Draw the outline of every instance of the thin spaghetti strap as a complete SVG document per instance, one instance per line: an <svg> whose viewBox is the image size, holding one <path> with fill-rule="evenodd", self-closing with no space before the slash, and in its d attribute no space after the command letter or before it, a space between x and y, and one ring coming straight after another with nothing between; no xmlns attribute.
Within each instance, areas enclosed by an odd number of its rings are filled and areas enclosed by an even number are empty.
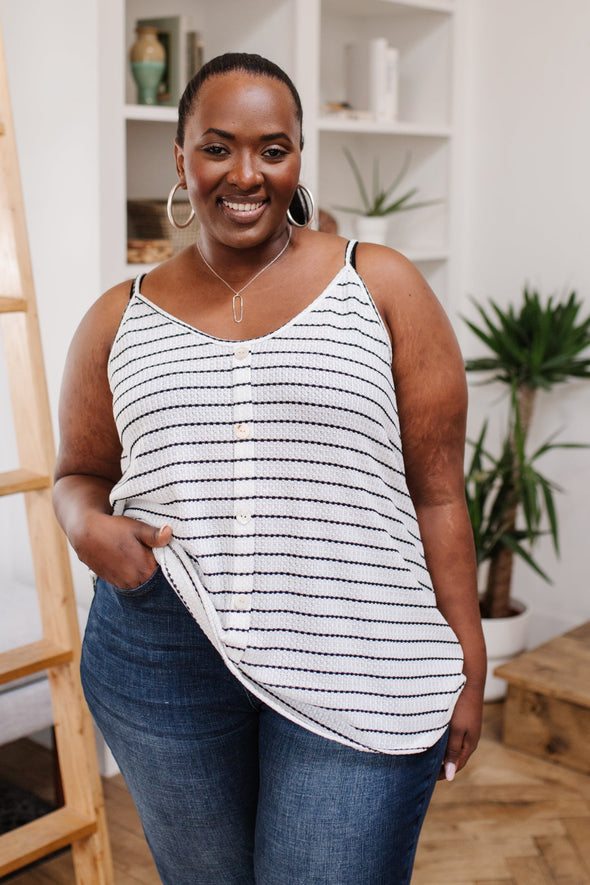
<svg viewBox="0 0 590 885"><path fill-rule="evenodd" d="M345 256L345 260L346 264L350 264L356 271L356 249L359 241L353 240L349 240L347 244Z"/></svg>
<svg viewBox="0 0 590 885"><path fill-rule="evenodd" d="M139 275L132 281L130 289L129 300L135 294L139 294L141 284L145 275L145 273Z"/></svg>

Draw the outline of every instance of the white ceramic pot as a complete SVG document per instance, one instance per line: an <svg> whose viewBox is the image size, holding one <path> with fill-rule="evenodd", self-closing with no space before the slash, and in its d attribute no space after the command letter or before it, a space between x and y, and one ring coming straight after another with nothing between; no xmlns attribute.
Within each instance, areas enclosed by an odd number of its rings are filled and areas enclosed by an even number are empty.
<svg viewBox="0 0 590 885"><path fill-rule="evenodd" d="M493 619L483 618L482 622L488 657L487 672L484 695L484 701L492 701L499 700L506 695L506 681L493 675L493 669L515 657L526 649L531 610L517 600L511 600L516 613L510 617Z"/></svg>
<svg viewBox="0 0 590 885"><path fill-rule="evenodd" d="M388 216L358 216L356 223L357 236L359 241L364 242L369 242L387 246L387 237L389 222L390 220Z"/></svg>

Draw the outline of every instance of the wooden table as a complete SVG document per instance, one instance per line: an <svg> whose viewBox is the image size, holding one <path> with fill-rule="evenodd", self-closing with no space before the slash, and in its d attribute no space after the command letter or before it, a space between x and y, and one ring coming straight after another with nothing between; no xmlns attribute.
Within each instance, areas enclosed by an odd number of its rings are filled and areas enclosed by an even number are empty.
<svg viewBox="0 0 590 885"><path fill-rule="evenodd" d="M590 621L496 668L495 674L506 680L508 684L503 723L503 741L508 745L563 764L590 774Z"/></svg>

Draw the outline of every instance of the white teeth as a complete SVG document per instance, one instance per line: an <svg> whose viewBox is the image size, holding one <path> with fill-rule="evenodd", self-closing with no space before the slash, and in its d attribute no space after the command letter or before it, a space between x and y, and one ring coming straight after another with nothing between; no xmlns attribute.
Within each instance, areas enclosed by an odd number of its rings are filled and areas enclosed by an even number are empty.
<svg viewBox="0 0 590 885"><path fill-rule="evenodd" d="M225 205L232 210L242 212L250 211L255 210L259 208L263 205L263 200L255 203L234 203L223 199L224 206Z"/></svg>

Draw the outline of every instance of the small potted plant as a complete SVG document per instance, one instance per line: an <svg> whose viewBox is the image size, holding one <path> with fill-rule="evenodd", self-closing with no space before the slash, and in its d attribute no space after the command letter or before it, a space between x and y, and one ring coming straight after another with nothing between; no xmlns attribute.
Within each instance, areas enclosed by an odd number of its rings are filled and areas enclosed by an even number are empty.
<svg viewBox="0 0 590 885"><path fill-rule="evenodd" d="M357 228L359 240L385 244L387 239L387 227L390 217L395 213L416 209L440 202L439 200L412 201L418 191L417 187L412 187L400 195L396 195L396 191L407 173L411 160L411 154L407 153L398 173L388 186L382 186L379 160L376 156L373 160L372 184L370 189L366 186L358 165L352 153L346 146L342 148L350 166L357 185L362 205L361 207L334 206L333 209L358 215Z"/></svg>
<svg viewBox="0 0 590 885"><path fill-rule="evenodd" d="M466 493L479 565L487 565L486 584L481 596L481 607L489 659L486 699L491 700L503 696L505 683L491 675L495 666L524 650L526 639L526 614L511 595L513 556L518 556L546 580L550 580L533 557L534 544L542 534L549 534L558 553L558 522L554 500L555 484L538 471L537 462L548 451L558 448L576 448L580 445L556 441L554 435L531 452L527 443L537 389L549 390L571 378L590 378L590 359L581 355L590 345L590 316L579 322L581 304L574 291L565 299L548 298L543 305L538 293L525 287L521 304L503 310L490 298L488 309L475 302L482 323L465 322L490 351L488 356L466 360L466 371L484 373L484 382L500 382L509 392L508 420L497 455L489 451L487 419L473 447L465 478ZM512 647L505 631L514 634Z"/></svg>

